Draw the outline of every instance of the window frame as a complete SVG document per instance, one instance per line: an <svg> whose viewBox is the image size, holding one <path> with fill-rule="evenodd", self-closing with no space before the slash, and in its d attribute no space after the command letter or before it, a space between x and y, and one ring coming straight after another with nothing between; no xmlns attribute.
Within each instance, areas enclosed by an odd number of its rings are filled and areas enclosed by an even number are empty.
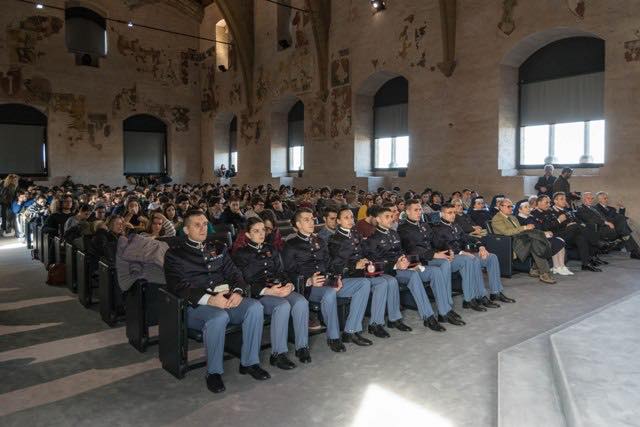
<svg viewBox="0 0 640 427"><path fill-rule="evenodd" d="M14 105L18 108L29 109L37 112L44 120L41 124L31 123L26 123L18 119L14 119L2 122L2 124L25 126L34 126L36 125L44 127L44 137L42 147L42 154L43 172L27 173L22 172L20 175L30 177L48 178L50 173L49 166L49 140L48 136L49 128L49 116L32 106L25 104L8 102L10 103L2 103L3 108ZM14 171L4 172L0 171L0 178L3 179L10 174L16 172Z"/></svg>
<svg viewBox="0 0 640 427"><path fill-rule="evenodd" d="M385 168L376 166L376 155L377 151L376 149L377 141L381 139L387 139L385 138L375 138L374 136L371 146L371 152L372 170L381 172L386 171L396 171L408 169L409 165L402 167L402 166ZM391 156L392 160L396 159L397 148L396 143L396 138L401 138L405 137L408 138L409 148L411 139L409 135L401 135L399 136L390 137L392 147L391 152ZM410 155L409 158L410 161Z"/></svg>

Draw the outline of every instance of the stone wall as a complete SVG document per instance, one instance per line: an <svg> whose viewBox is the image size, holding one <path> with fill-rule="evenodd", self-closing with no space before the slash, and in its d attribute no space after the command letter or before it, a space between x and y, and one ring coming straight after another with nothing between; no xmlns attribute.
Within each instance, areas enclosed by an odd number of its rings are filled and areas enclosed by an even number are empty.
<svg viewBox="0 0 640 427"><path fill-rule="evenodd" d="M199 53L197 40L136 27L128 28L126 24L107 22L108 54L100 60L98 68L75 65L75 56L66 49L65 38L64 12L48 8L37 10L31 5L11 0L2 0L0 20L0 102L16 102L29 104L45 112L48 118L49 183L58 183L67 175L80 182L124 183L123 162L122 121L133 114L147 113L158 117L167 124L169 174L178 181L194 181L199 179L200 131L200 69L203 59ZM129 8L126 4L138 4L133 1L95 0L74 3L94 10L108 17L143 23L150 26L170 28L176 31L197 35L199 30L197 17L184 14L165 4L150 4Z"/></svg>

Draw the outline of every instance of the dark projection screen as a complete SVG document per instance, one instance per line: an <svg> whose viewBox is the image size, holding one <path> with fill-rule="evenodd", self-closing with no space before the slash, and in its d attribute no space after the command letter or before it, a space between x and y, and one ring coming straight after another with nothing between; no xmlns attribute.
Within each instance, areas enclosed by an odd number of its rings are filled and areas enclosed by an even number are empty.
<svg viewBox="0 0 640 427"><path fill-rule="evenodd" d="M46 126L38 125L8 124L0 122L0 174L15 173L21 175L44 175L47 173L45 156Z"/></svg>
<svg viewBox="0 0 640 427"><path fill-rule="evenodd" d="M166 173L165 155L165 133L153 132L128 131L124 130L124 175L147 174L162 174Z"/></svg>

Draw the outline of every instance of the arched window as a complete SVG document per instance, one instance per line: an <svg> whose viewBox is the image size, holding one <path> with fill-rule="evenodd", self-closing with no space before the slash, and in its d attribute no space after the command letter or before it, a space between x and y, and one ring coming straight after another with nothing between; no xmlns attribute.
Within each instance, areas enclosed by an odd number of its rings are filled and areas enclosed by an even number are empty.
<svg viewBox="0 0 640 427"><path fill-rule="evenodd" d="M107 40L106 21L104 17L92 10L82 7L70 7L65 10L65 40L68 51L76 54L76 63L79 65L98 66L98 58L106 56L108 51Z"/></svg>
<svg viewBox="0 0 640 427"><path fill-rule="evenodd" d="M231 48L231 38L228 27L224 19L217 22L215 30L215 39L221 43L216 43L215 49L216 53L216 63L219 71L224 72L230 68L231 64L230 56Z"/></svg>
<svg viewBox="0 0 640 427"><path fill-rule="evenodd" d="M531 167L539 167L547 163L562 165L585 166L604 164L605 127L604 114L604 40L592 37L570 37L548 44L531 55L519 68L519 147L518 166Z"/></svg>
<svg viewBox="0 0 640 427"><path fill-rule="evenodd" d="M124 175L162 175L167 173L167 149L166 126L161 120L150 115L142 114L127 118L123 123L123 133Z"/></svg>
<svg viewBox="0 0 640 427"><path fill-rule="evenodd" d="M374 124L373 169L392 169L407 168L409 160L408 106L408 81L401 76L392 79L385 83L376 93L374 97Z"/></svg>
<svg viewBox="0 0 640 427"><path fill-rule="evenodd" d="M301 101L297 101L288 113L288 137L287 141L288 151L288 172L296 172L304 169L304 105Z"/></svg>
<svg viewBox="0 0 640 427"><path fill-rule="evenodd" d="M0 175L12 173L29 176L47 176L47 117L41 112L35 108L20 104L5 104L0 106L0 154Z"/></svg>
<svg viewBox="0 0 640 427"><path fill-rule="evenodd" d="M229 126L229 160L228 164L230 170L233 165L237 173L238 170L238 158L237 137L238 139L237 130L237 120L236 116L234 116Z"/></svg>
<svg viewBox="0 0 640 427"><path fill-rule="evenodd" d="M284 50L288 48L292 45L292 36L291 25L292 17L291 0L280 0L277 6L277 50Z"/></svg>

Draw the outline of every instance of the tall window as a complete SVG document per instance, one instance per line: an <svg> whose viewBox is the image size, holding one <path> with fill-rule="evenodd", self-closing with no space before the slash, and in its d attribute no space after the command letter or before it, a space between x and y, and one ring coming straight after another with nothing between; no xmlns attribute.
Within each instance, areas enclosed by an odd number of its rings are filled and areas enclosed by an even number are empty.
<svg viewBox="0 0 640 427"><path fill-rule="evenodd" d="M237 119L235 115L230 123L229 130L229 158L228 165L229 169L233 166L236 172L238 171L238 162L237 139Z"/></svg>
<svg viewBox="0 0 640 427"><path fill-rule="evenodd" d="M0 106L0 154L0 176L12 173L29 176L47 176L47 117L40 111L32 107L20 104L5 104Z"/></svg>
<svg viewBox="0 0 640 427"><path fill-rule="evenodd" d="M216 53L216 63L219 71L224 72L228 70L231 65L230 56L231 44L230 46L231 39L228 27L224 19L217 22L215 30L216 40L222 43L216 43L215 49Z"/></svg>
<svg viewBox="0 0 640 427"><path fill-rule="evenodd" d="M519 67L520 98L519 103L519 133L520 139L518 165L526 167L540 167L548 162L558 165L587 166L602 165L605 160L604 79L604 40L590 37L573 37L554 42L538 50Z"/></svg>
<svg viewBox="0 0 640 427"><path fill-rule="evenodd" d="M130 117L123 122L123 132L124 175L163 175L167 173L167 154L166 125L158 118L145 114L141 114Z"/></svg>
<svg viewBox="0 0 640 427"><path fill-rule="evenodd" d="M76 65L97 66L99 58L107 56L108 44L105 18L92 10L81 7L70 7L65 10L65 41L68 50L76 55Z"/></svg>
<svg viewBox="0 0 640 427"><path fill-rule="evenodd" d="M403 77L397 77L384 84L374 96L374 129L373 162L373 169L394 169L407 168L409 160L408 108L408 81Z"/></svg>
<svg viewBox="0 0 640 427"><path fill-rule="evenodd" d="M292 45L292 37L291 24L292 16L291 2L290 0L280 0L277 6L277 50L284 50L288 48Z"/></svg>
<svg viewBox="0 0 640 427"><path fill-rule="evenodd" d="M288 168L289 172L294 172L304 170L304 104L299 100L291 109L288 114Z"/></svg>

